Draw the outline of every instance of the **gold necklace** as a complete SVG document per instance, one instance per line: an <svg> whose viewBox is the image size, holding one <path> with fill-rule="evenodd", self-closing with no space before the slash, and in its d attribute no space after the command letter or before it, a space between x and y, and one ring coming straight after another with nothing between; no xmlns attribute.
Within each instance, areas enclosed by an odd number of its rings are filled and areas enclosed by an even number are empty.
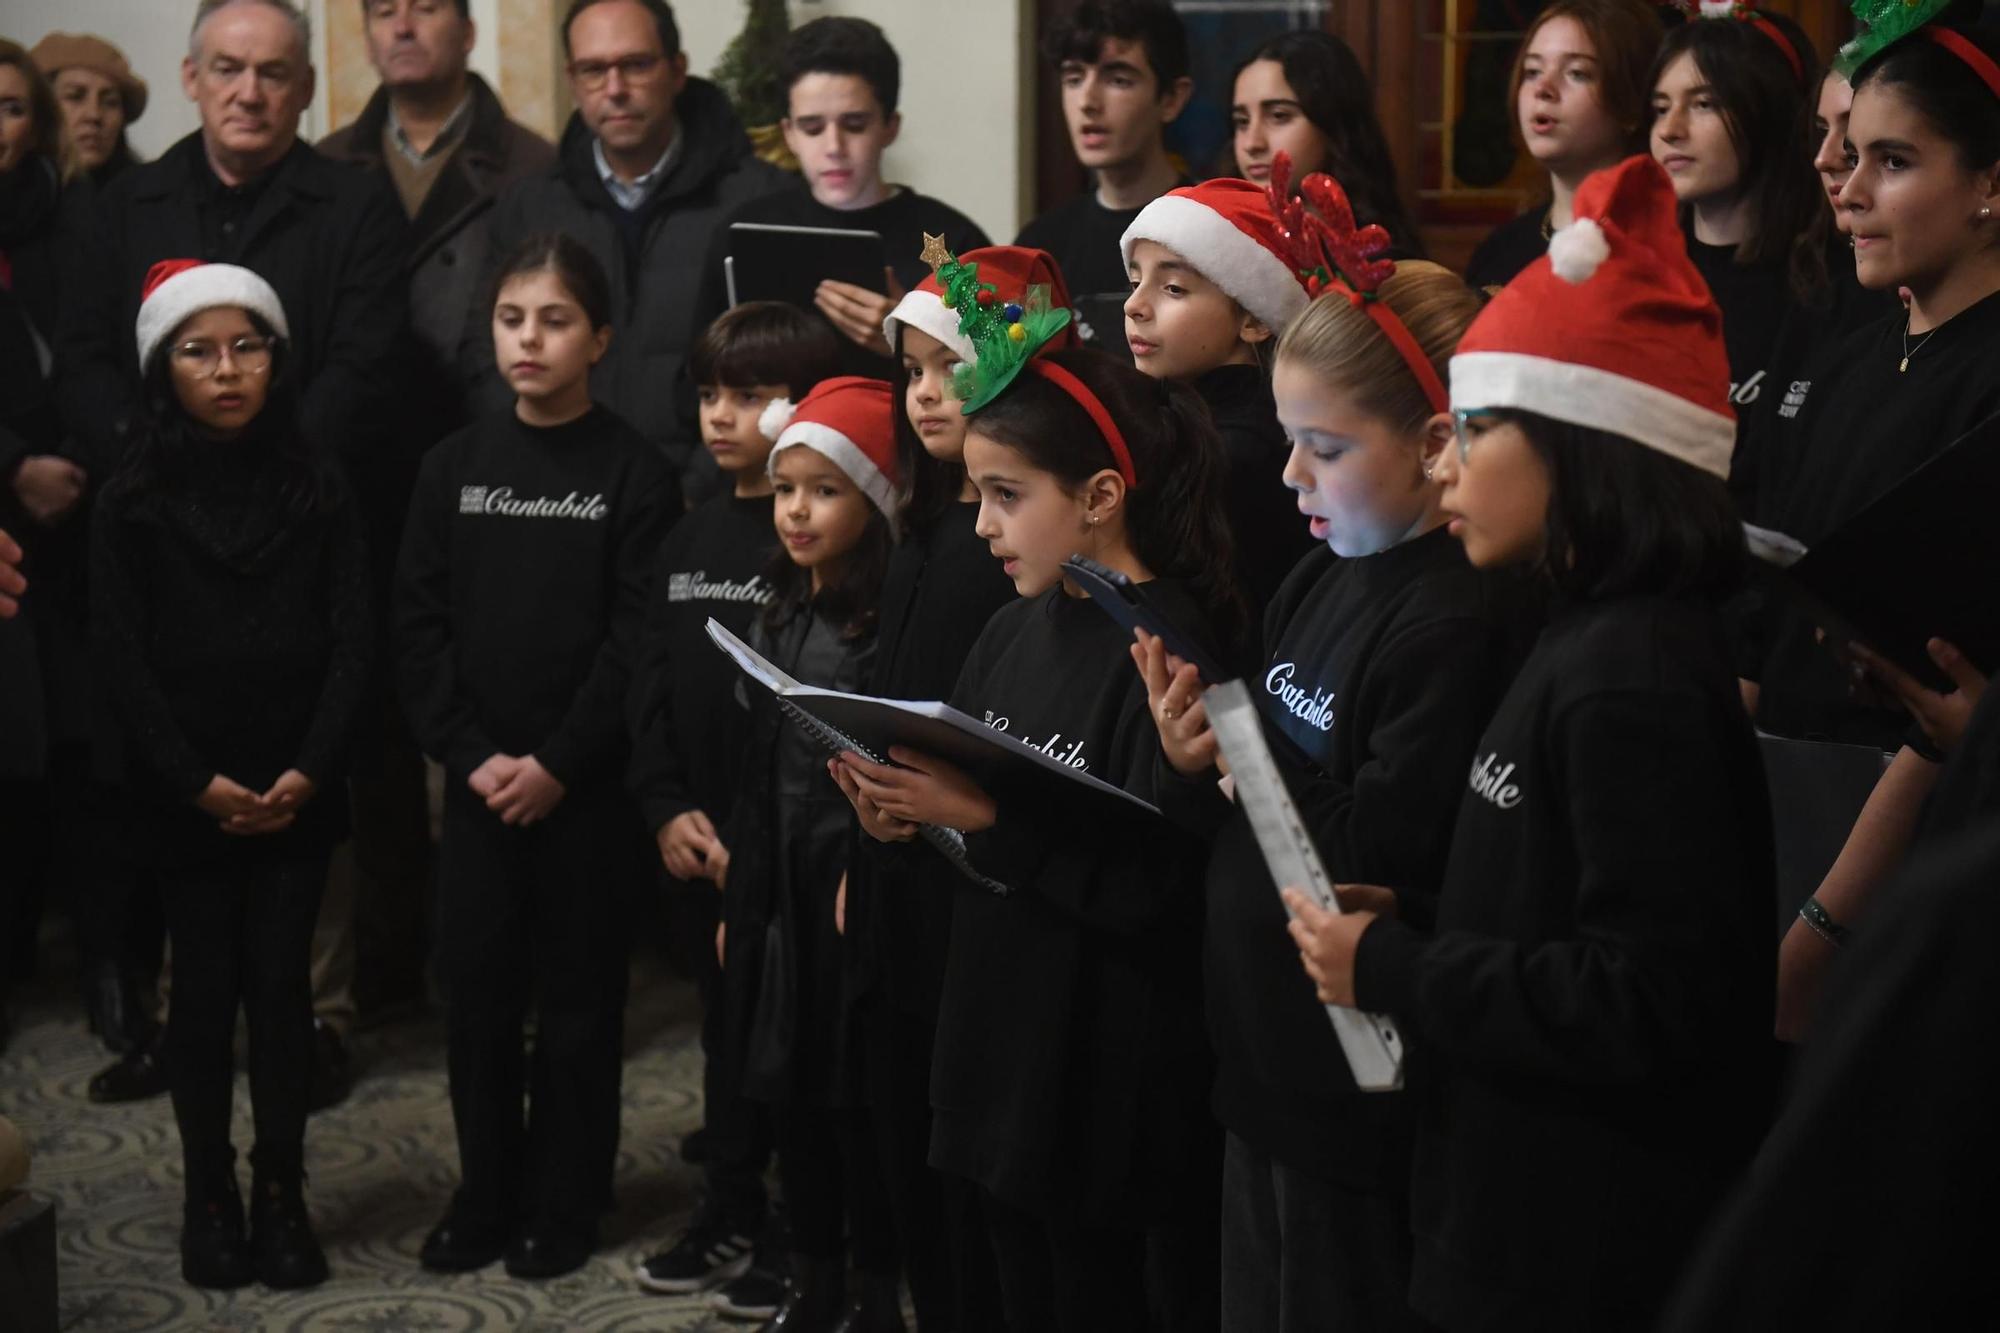
<svg viewBox="0 0 2000 1333"><path fill-rule="evenodd" d="M1914 350L1909 343L1910 316L1906 314L1905 328L1902 334L1902 343L1903 353L1899 366L1899 373L1906 373L1912 357L1926 345L1937 333L1938 328L1933 328L1920 340Z"/></svg>

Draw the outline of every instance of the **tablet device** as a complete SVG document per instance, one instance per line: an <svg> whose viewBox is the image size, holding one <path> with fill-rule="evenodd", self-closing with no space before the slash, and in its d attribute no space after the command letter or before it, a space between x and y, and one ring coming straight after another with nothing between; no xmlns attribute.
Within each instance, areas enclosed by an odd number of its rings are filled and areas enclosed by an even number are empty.
<svg viewBox="0 0 2000 1333"><path fill-rule="evenodd" d="M1064 561L1063 570L1103 611L1129 631L1142 628L1162 640L1167 652L1195 666L1204 683L1218 684L1241 673L1225 672L1195 638L1176 625L1146 598L1145 585L1135 583L1124 574L1080 555Z"/></svg>
<svg viewBox="0 0 2000 1333"><path fill-rule="evenodd" d="M887 254L881 234L870 231L738 222L730 224L729 249L725 264L732 305L755 300L779 301L807 310L815 310L814 295L821 281L841 281L879 293L886 293Z"/></svg>

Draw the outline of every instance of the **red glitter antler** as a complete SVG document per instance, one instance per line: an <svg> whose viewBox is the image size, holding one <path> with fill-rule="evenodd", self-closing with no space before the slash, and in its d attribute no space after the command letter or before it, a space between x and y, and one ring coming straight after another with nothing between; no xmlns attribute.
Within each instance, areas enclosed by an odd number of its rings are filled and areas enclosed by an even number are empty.
<svg viewBox="0 0 2000 1333"><path fill-rule="evenodd" d="M1329 282L1337 281L1360 293L1371 293L1396 270L1392 259L1377 258L1393 244L1389 233L1377 224L1357 228L1350 202L1338 182L1325 173L1313 173L1300 182L1300 197L1291 196L1291 161L1287 153L1275 154L1266 193L1284 241L1287 262L1306 279L1309 293L1316 297Z"/></svg>
<svg viewBox="0 0 2000 1333"><path fill-rule="evenodd" d="M1373 292L1396 271L1394 260L1380 257L1393 243L1388 231L1376 223L1357 228L1350 202L1338 182L1325 173L1314 173L1301 182L1301 195L1318 215L1307 214L1337 274L1351 287L1360 292Z"/></svg>

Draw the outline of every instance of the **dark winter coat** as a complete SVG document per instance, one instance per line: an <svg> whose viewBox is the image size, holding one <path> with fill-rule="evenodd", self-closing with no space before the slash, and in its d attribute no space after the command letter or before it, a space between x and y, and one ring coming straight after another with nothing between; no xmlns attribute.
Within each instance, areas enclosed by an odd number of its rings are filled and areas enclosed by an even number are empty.
<svg viewBox="0 0 2000 1333"><path fill-rule="evenodd" d="M600 260L611 280L614 340L592 375L593 398L631 424L679 470L690 461L697 443L692 388L681 383L684 358L700 330L693 317L711 236L723 219L744 203L783 186L793 178L752 157L747 136L723 92L704 80L691 77L675 106L683 144L679 160L639 209L632 230L598 174L590 129L573 115L558 146L558 163L546 173L521 182L501 197L490 221L490 255L506 256L533 234L559 231L582 243ZM481 407L499 407L513 400L494 362L489 311L468 312L460 366Z"/></svg>

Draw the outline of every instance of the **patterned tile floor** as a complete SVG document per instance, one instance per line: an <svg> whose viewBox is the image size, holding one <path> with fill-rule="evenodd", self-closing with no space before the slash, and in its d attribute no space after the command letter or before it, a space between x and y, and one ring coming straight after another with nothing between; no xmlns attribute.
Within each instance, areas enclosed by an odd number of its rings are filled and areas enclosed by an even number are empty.
<svg viewBox="0 0 2000 1333"><path fill-rule="evenodd" d="M11 1005L14 1037L0 1058L0 1110L28 1134L35 1155L29 1188L58 1200L61 1327L105 1333L202 1330L260 1333L300 1330L437 1333L477 1330L559 1333L588 1330L682 1333L747 1327L721 1320L696 1301L643 1294L630 1280L631 1263L669 1243L694 1207L698 1175L677 1157L679 1141L700 1119L700 1061L691 988L669 981L636 982L628 1024L617 1212L606 1220L604 1246L587 1269L549 1284L510 1280L498 1265L478 1274L438 1278L419 1269L416 1251L456 1182L456 1158L445 1085L441 1026L433 1017L359 1036L355 1053L361 1078L346 1104L313 1117L308 1129L309 1201L332 1267L332 1281L311 1292L282 1294L255 1287L232 1293L206 1293L182 1285L178 1273L179 1145L167 1099L116 1107L94 1107L83 1094L89 1077L107 1058L84 1028L69 986L37 983ZM240 1153L249 1142L247 1089L239 1078L236 1137Z"/></svg>

